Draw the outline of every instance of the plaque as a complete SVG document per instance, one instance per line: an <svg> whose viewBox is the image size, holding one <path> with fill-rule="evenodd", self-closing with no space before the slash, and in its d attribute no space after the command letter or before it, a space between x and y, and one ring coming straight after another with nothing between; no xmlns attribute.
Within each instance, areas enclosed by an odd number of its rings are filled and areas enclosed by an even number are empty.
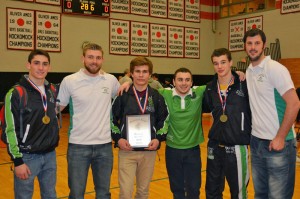
<svg viewBox="0 0 300 199"><path fill-rule="evenodd" d="M142 115L128 115L126 116L127 130L127 139L132 148L148 147L148 146L151 141L151 127L150 116L149 114L146 114Z"/></svg>

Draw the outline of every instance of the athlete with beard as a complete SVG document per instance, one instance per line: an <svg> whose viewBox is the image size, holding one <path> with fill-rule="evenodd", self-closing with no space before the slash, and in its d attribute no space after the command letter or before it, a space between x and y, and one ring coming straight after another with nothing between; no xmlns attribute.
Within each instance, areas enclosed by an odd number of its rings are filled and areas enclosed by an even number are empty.
<svg viewBox="0 0 300 199"><path fill-rule="evenodd" d="M110 189L110 179L113 166L113 159L110 122L111 101L116 95L120 85L118 81L113 75L103 72L101 69L103 61L103 50L99 45L91 43L83 47L83 53L82 60L84 67L77 72L64 78L61 84L58 98L60 101L61 110L69 104L70 114L69 141L67 154L68 168L68 182L70 190L69 198L75 199L83 199L86 187L88 172L91 165L95 190L97 199L106 199L111 198Z"/></svg>
<svg viewBox="0 0 300 199"><path fill-rule="evenodd" d="M293 125L297 115L300 105L289 71L281 64L264 55L264 49L266 45L266 37L264 31L257 29L251 29L245 33L243 40L245 44L245 48L251 62L246 73L247 84L249 95L250 106L252 114L252 134L250 143L251 153L252 174L255 194L255 199L282 198L291 199L293 195L295 182L296 141Z"/></svg>

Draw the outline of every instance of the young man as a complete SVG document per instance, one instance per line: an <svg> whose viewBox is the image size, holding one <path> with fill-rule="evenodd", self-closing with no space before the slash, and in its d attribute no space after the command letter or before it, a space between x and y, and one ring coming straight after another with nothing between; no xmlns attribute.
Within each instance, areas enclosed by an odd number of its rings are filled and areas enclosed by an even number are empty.
<svg viewBox="0 0 300 199"><path fill-rule="evenodd" d="M163 88L163 87L159 81L158 76L158 74L157 73L153 73L149 79L148 84L149 82L149 86L157 90Z"/></svg>
<svg viewBox="0 0 300 199"><path fill-rule="evenodd" d="M230 188L231 198L236 199L247 199L247 186L249 181L248 158L248 151L247 146L250 142L251 126L251 113L249 103L247 87L245 81L240 81L238 76L235 72L231 71L232 59L230 51L224 48L220 48L213 51L211 58L216 73L212 81L207 84L204 96L203 108L203 112L212 112L213 119L213 123L208 136L209 138L207 150L208 152L207 158L206 181L206 199L222 198L222 193L224 189L225 181L225 176Z"/></svg>
<svg viewBox="0 0 300 199"><path fill-rule="evenodd" d="M71 124L69 132L69 141L67 157L68 163L68 180L70 191L69 198L83 199L85 191L88 171L91 166L97 199L108 199L111 197L110 190L110 180L113 163L113 155L112 150L110 122L111 102L112 98L116 96L117 91L119 87L119 82L113 75L105 73L101 69L103 61L103 50L99 45L91 43L83 47L83 53L82 60L84 67L77 72L64 78L61 84L58 99L60 100L61 110L69 104L70 108L70 118Z"/></svg>
<svg viewBox="0 0 300 199"><path fill-rule="evenodd" d="M130 82L128 83L132 84L132 79L130 77L130 71L127 67L124 71L124 75L119 81L120 85L121 85L126 82Z"/></svg>
<svg viewBox="0 0 300 199"><path fill-rule="evenodd" d="M148 86L148 81L153 70L153 66L151 61L144 57L137 57L130 62L130 70L133 81L133 85L129 88L128 92L123 93L123 95L116 98L113 103L112 110L113 119L112 122L112 137L119 149L118 162L118 170L120 190L119 199L127 199L132 198L133 189L135 177L136 177L136 194L135 198L142 199L147 199L149 195L149 187L154 169L156 154L156 150L158 150L161 142L167 131L167 127L166 120L168 116L168 111L163 97L154 89Z"/></svg>
<svg viewBox="0 0 300 199"><path fill-rule="evenodd" d="M174 199L181 199L185 198L194 199L198 199L200 195L201 177L201 168L200 149L199 144L204 141L201 122L202 122L202 103L205 86L201 86L196 88L191 88L193 83L192 74L190 70L186 68L180 68L175 71L173 82L175 87L171 90L165 89L159 91L164 97L170 113L169 120L169 127L166 142L166 165L170 183L170 187L174 197Z"/></svg>
<svg viewBox="0 0 300 199"><path fill-rule="evenodd" d="M249 97L252 114L252 133L250 146L251 150L251 157L252 173L255 195L255 199L280 198L291 199L294 191L295 179L296 143L293 125L299 109L299 101L290 75L287 69L279 63L264 55L264 50L266 43L266 37L263 31L258 29L251 29L245 33L243 40L245 44L245 48L251 62L247 70L246 74Z"/></svg>
<svg viewBox="0 0 300 199"><path fill-rule="evenodd" d="M50 69L50 57L48 53L42 50L32 50L28 57L28 62L26 66L29 71L29 75L24 75L20 80L19 85L24 87L28 96L25 112L21 113L19 105L21 99L16 89L13 88L6 94L5 101L6 139L9 153L14 163L14 193L16 199L25 199L32 198L34 187L34 181L37 176L40 186L41 198L53 199L57 198L55 189L56 183L56 156L55 149L58 145L59 137L59 131L55 108L56 104L54 96L50 88L50 84L45 78ZM20 114L23 119L23 132L21 132L20 126Z"/></svg>

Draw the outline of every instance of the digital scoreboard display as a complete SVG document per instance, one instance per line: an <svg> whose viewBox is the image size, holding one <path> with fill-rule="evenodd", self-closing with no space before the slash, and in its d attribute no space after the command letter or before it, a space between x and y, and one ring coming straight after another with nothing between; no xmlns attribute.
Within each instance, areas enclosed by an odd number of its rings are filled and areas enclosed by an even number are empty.
<svg viewBox="0 0 300 199"><path fill-rule="evenodd" d="M88 15L92 16L109 17L110 13L110 9L109 7L110 3L109 1L111 0L63 0L62 12L67 14L71 14Z"/></svg>

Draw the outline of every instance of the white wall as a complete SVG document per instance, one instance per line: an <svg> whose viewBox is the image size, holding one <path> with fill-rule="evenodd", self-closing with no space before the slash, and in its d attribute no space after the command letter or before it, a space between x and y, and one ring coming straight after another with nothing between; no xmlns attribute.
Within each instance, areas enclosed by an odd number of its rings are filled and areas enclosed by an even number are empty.
<svg viewBox="0 0 300 199"><path fill-rule="evenodd" d="M105 61L103 67L105 71L113 73L122 73L129 64L130 60L135 56L127 56L109 55L109 19L105 18L73 15L68 15L62 14L61 34L62 44L60 53L50 53L52 69L53 72L76 72L82 65L80 60L81 54L81 44L85 41L91 41L100 44L104 49L104 57ZM211 30L211 20L201 20L201 23L195 23L150 17L139 16L135 15L115 13L111 13L111 18L128 20L145 22L172 25L200 28L200 59L163 58L150 57L154 64L154 72L165 74L171 74L179 67L188 67L195 74L210 74L214 72L210 62L210 55L214 47L214 36ZM11 0L2 0L0 6L0 71L5 72L19 72L26 71L25 65L29 51L8 50L6 46L6 7L19 8L44 11L49 12L61 12L60 6L55 6Z"/></svg>
<svg viewBox="0 0 300 199"><path fill-rule="evenodd" d="M282 58L300 58L300 12L285 14L284 15L280 14L280 9L274 10L235 17L229 18L221 19L217 21L217 33L215 36L215 44L216 48L220 47L224 47L228 48L228 37L229 21L232 20L263 15L263 29L267 37L267 45L269 48L270 43L274 43L276 38L278 38L280 42L281 54ZM232 53L234 64L244 58L246 54L243 50L238 52L234 52Z"/></svg>
<svg viewBox="0 0 300 199"><path fill-rule="evenodd" d="M282 58L300 58L300 12L296 13L281 15L279 9L274 10L218 20L216 26L216 33L212 33L212 21L201 19L201 23L192 23L181 21L140 16L127 14L111 13L111 18L154 23L189 27L200 28L200 59L161 58L155 57L150 57L154 64L154 72L165 74L171 74L179 67L188 67L195 74L213 74L213 68L211 64L210 56L214 48L228 47L228 34L229 20L239 19L254 16L263 15L263 28L267 36L267 44L274 42L276 38L280 39ZM68 15L62 14L62 21L61 35L62 43L60 53L50 53L52 69L53 72L76 72L82 65L80 60L81 54L81 45L83 41L91 41L100 44L104 49L105 53L104 57L105 61L103 67L105 71L113 73L122 73L124 68L128 67L130 61L135 56L127 56L109 55L108 49L109 47L109 18L92 17L73 15ZM60 6L55 6L11 0L2 0L0 6L0 71L5 72L21 72L26 71L25 65L29 51L8 50L6 46L6 7L29 9L50 12L61 12ZM242 51L233 53L234 64L246 56L245 52Z"/></svg>

